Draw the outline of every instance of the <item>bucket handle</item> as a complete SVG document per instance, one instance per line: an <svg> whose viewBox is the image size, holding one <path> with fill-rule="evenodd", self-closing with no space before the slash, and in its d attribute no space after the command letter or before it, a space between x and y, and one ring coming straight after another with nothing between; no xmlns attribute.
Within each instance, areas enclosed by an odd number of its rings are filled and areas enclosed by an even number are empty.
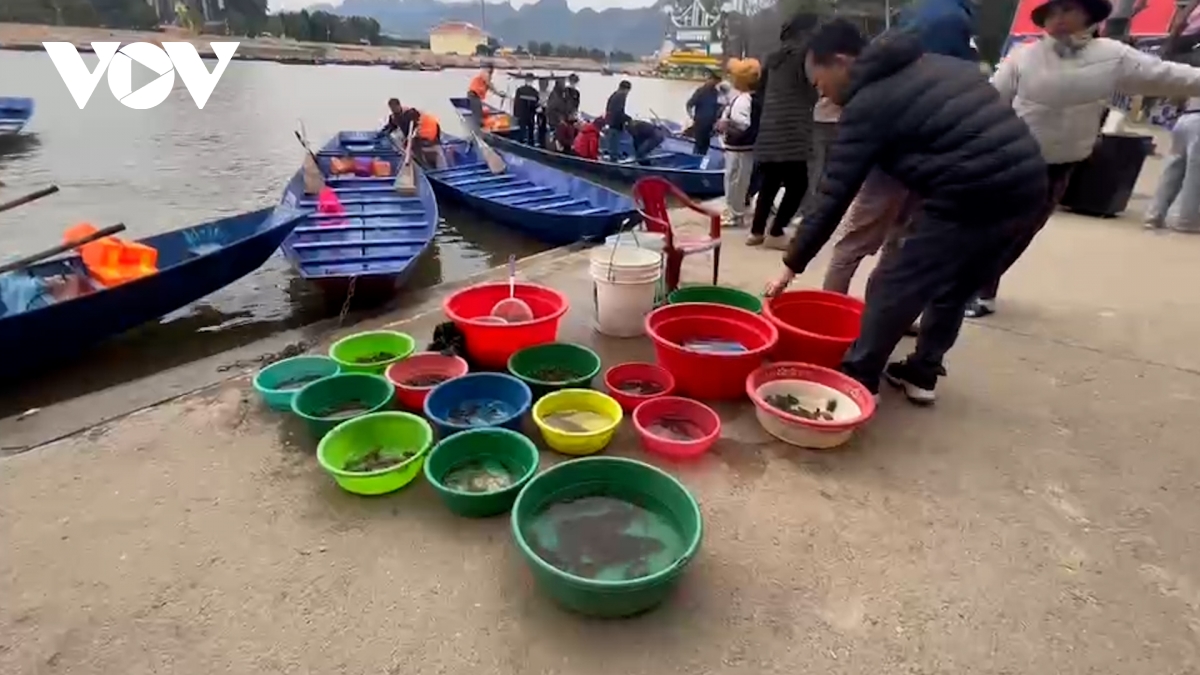
<svg viewBox="0 0 1200 675"><path fill-rule="evenodd" d="M628 231L634 239L636 248L641 248L636 232L636 226L631 226L628 230L618 230L616 239L613 245L608 266L607 276L610 283L615 282L615 277L613 271L613 262L617 250L619 246L622 235Z"/></svg>

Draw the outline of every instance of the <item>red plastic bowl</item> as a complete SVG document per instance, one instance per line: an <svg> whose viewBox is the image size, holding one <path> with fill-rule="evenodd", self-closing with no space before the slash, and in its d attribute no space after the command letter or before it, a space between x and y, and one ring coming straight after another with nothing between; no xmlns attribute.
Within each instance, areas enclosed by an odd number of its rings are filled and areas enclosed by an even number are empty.
<svg viewBox="0 0 1200 675"><path fill-rule="evenodd" d="M709 450L720 437L721 423L719 415L709 407L691 399L667 396L652 399L641 404L634 411L632 419L643 446L648 452L676 459L695 457ZM665 419L675 420L695 426L703 435L695 440L685 441L652 434L649 427Z"/></svg>
<svg viewBox="0 0 1200 675"><path fill-rule="evenodd" d="M755 405L759 421L768 432L786 442L810 448L830 448L845 442L854 431L872 417L876 409L875 397L861 383L837 371L808 363L781 362L764 365L750 374L745 381L746 394ZM789 381L815 384L834 391L852 402L859 409L856 414L832 420L812 420L780 410L768 404L760 392L765 386L782 381ZM839 408L845 412L845 403Z"/></svg>
<svg viewBox="0 0 1200 675"><path fill-rule="evenodd" d="M858 338L864 305L861 300L843 294L817 290L799 290L782 293L764 303L763 316L779 330L779 342L771 357L781 360L809 363L832 368L838 367L848 348Z"/></svg>
<svg viewBox="0 0 1200 675"><path fill-rule="evenodd" d="M604 375L604 382L609 394L620 404L623 410L631 413L639 405L649 400L670 395L675 389L675 379L668 371L654 364L631 362L617 365L607 370ZM661 392L650 394L638 394L621 390L618 385L632 380L657 384L662 388Z"/></svg>
<svg viewBox="0 0 1200 675"><path fill-rule="evenodd" d="M425 376L443 376L447 379L452 379L466 374L469 369L467 362L458 356L446 355L436 352L420 352L390 366L385 370L385 377L394 384L397 405L407 410L419 413L423 411L425 399L438 384L426 386L414 386L405 384L415 378Z"/></svg>
<svg viewBox="0 0 1200 675"><path fill-rule="evenodd" d="M493 323L488 318L498 302L509 297L509 286L507 282L495 282L471 286L450 295L443 303L444 314L464 333L468 354L483 368L503 370L512 354L526 347L556 341L560 323L569 306L566 296L553 289L539 285L519 282L515 284L514 295L529 305L534 317L531 321L506 324Z"/></svg>
<svg viewBox="0 0 1200 675"><path fill-rule="evenodd" d="M653 342L658 364L674 376L679 394L698 399L736 399L743 395L746 377L761 364L767 353L775 347L779 337L778 330L762 316L742 309L708 303L685 303L665 306L650 313L645 320L646 332ZM682 343L694 338L705 338L737 341L748 349L745 353L707 353L684 349Z"/></svg>

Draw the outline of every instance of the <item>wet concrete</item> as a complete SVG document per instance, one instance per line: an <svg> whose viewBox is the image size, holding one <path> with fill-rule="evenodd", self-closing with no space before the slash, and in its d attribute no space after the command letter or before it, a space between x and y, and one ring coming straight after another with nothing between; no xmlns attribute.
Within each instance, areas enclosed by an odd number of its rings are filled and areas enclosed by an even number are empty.
<svg viewBox="0 0 1200 675"><path fill-rule="evenodd" d="M633 620L600 623L565 615L535 589L502 517L474 522L450 516L423 482L390 496L368 500L344 494L318 469L302 427L259 406L245 375L0 461L0 672L378 672L627 674L699 673L1190 673L1200 667L1200 527L1188 515L1200 508L1200 463L1194 451L1200 430L1200 289L1194 281L1200 237L1142 231L1132 220L1099 221L1060 214L1004 283L1000 314L968 325L950 359L937 406L919 410L887 391L876 419L843 450L819 453L782 446L764 435L746 404L722 405L723 438L711 454L683 465L645 457L625 425L607 452L658 463L679 477L701 502L706 528L703 550L674 599L657 611ZM598 338L586 324L591 292L582 258L566 256L530 268L527 274L567 293L573 302L561 337L594 346L608 365L651 357L647 341ZM721 268L724 282L755 291L778 267L778 253L746 248L731 233ZM434 311L394 324L424 340L440 318ZM819 261L798 283L817 284L825 265ZM699 282L705 273L693 266L684 277ZM543 467L560 460L544 451Z"/></svg>

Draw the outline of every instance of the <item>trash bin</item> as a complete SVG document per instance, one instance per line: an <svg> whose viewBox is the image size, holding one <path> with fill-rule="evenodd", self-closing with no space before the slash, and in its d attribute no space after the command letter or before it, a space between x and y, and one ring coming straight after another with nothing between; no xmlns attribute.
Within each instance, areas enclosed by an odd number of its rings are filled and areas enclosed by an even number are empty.
<svg viewBox="0 0 1200 675"><path fill-rule="evenodd" d="M1126 133L1101 135L1092 155L1077 167L1073 173L1061 203L1062 208L1081 214L1103 217L1113 217L1124 211L1127 207L1139 174L1146 158L1153 150L1153 140L1150 136Z"/></svg>

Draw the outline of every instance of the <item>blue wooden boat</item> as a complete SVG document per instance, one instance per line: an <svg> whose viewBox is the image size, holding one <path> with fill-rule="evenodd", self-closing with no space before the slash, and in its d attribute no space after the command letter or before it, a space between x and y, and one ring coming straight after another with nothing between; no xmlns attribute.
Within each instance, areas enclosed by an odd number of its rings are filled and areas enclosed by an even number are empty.
<svg viewBox="0 0 1200 675"><path fill-rule="evenodd" d="M703 157L691 154L691 142L670 137L641 164L630 159L622 161L594 160L523 144L517 140L515 128L503 131L485 132L485 139L498 149L526 157L545 164L618 181L633 182L645 177L655 176L663 178L673 183L690 196L702 198L724 195L724 152L713 150ZM452 98L451 102L466 124L471 114L465 98ZM488 106L488 113L503 114L501 110Z"/></svg>
<svg viewBox="0 0 1200 675"><path fill-rule="evenodd" d="M391 161L394 172L398 157L395 149L381 150L374 132L343 131L327 142L316 156L327 186L333 189L346 212L342 215L316 213L317 196L304 194L303 170L299 170L284 189L281 208L303 210L307 215L283 245L283 251L301 277L319 284L329 293L345 293L351 280L355 280L358 292L391 293L408 280L421 256L431 247L438 225L439 213L433 189L419 167L415 172L417 192L415 196L400 195L393 188L393 179L330 175L330 161L336 157L373 157Z"/></svg>
<svg viewBox="0 0 1200 675"><path fill-rule="evenodd" d="M46 261L18 271L0 275L0 352L6 355L0 363L0 379L6 379L73 356L88 347L181 308L253 272L269 258L298 223L302 214L269 208L143 238L138 242L156 248L158 273L108 288L92 279L78 254Z"/></svg>
<svg viewBox="0 0 1200 675"><path fill-rule="evenodd" d="M19 97L0 97L0 137L19 134L33 115L34 107L34 99Z"/></svg>
<svg viewBox="0 0 1200 675"><path fill-rule="evenodd" d="M609 235L637 224L641 219L632 200L628 196L571 174L507 152L497 151L507 166L506 172L498 175L491 172L476 146L466 140L444 135L443 142L448 168L426 172L438 195L457 201L489 218L541 241L558 246L584 241L601 242Z"/></svg>

